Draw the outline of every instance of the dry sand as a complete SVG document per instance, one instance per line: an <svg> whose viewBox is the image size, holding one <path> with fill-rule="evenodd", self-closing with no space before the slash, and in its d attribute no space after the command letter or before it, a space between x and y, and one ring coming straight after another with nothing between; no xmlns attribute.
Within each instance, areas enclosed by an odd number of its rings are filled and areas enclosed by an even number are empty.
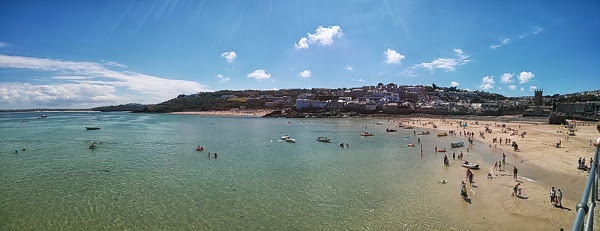
<svg viewBox="0 0 600 231"><path fill-rule="evenodd" d="M468 207L456 210L462 213L460 217L466 223L464 228L476 230L548 230L571 229L576 213L575 206L581 199L589 174L576 169L579 157L584 157L589 167L589 158L593 156L595 149L588 141L598 139L595 123L585 126L580 122L574 137L564 134L568 129L561 129L560 125L549 125L544 123L526 122L503 122L447 119L413 118L400 120L401 123L413 125L417 131L421 128L433 129L434 123L440 132L457 131L454 137L464 138L467 145L466 136L460 136L459 132L475 132L474 138L489 145L496 160L502 160L502 151L506 154L507 166L502 166L503 171L494 170L494 161L480 164L481 170L476 172L475 182L478 187L466 187L470 190L471 203L464 202ZM449 199L457 198L455 191L459 192L459 183L466 173L464 168L452 167L452 176L449 180L456 188L450 187ZM552 186L563 191L562 208L551 205L549 195ZM516 183L513 179L513 166L518 167L518 181L522 182L522 198L511 196L512 188ZM511 146L492 142L494 137L516 141L520 150L515 152ZM524 137L502 132L502 124L506 125L505 130L514 129L520 134L525 131ZM460 161L453 161L450 143L445 148L449 150L448 155L453 166L460 166ZM483 132L486 126L492 129L492 133L485 133L485 139L478 136L479 132ZM458 121L466 121L468 125L465 129L460 127ZM493 180L486 179L488 171L495 175ZM559 148L554 147L560 140L563 145Z"/></svg>

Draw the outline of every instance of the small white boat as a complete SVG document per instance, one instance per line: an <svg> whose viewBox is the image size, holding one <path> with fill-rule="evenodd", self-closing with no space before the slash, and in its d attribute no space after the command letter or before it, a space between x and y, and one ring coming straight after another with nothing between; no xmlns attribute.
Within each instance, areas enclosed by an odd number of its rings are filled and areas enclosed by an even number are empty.
<svg viewBox="0 0 600 231"><path fill-rule="evenodd" d="M471 169L479 169L479 165L478 164L465 162L465 163L462 164L462 168L463 167Z"/></svg>
<svg viewBox="0 0 600 231"><path fill-rule="evenodd" d="M295 139L287 138L289 139L285 139L286 142L295 143Z"/></svg>
<svg viewBox="0 0 600 231"><path fill-rule="evenodd" d="M325 142L329 143L331 139L327 137L319 137L315 140L322 142Z"/></svg>
<svg viewBox="0 0 600 231"><path fill-rule="evenodd" d="M430 135L430 132L428 131L424 131L416 133L416 135Z"/></svg>
<svg viewBox="0 0 600 231"><path fill-rule="evenodd" d="M281 140L285 140L290 139L290 136L288 135L284 135L286 136L282 136L281 139Z"/></svg>

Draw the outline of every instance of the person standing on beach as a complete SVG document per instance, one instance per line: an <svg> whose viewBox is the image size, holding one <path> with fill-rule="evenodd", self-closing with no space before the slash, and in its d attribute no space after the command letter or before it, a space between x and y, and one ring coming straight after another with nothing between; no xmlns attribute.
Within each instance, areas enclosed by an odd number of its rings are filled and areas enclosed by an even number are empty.
<svg viewBox="0 0 600 231"><path fill-rule="evenodd" d="M502 163L506 165L505 162L505 158L506 156L504 152L502 155Z"/></svg>
<svg viewBox="0 0 600 231"><path fill-rule="evenodd" d="M513 168L513 178L516 182L517 180L517 176L518 170L515 165Z"/></svg>
<svg viewBox="0 0 600 231"><path fill-rule="evenodd" d="M550 192L550 196L551 202L554 206L555 205L555 201L554 200L556 195L556 191L555 191L554 187L552 187Z"/></svg>
<svg viewBox="0 0 600 231"><path fill-rule="evenodd" d="M557 194L558 199L558 203L561 208L562 208L562 193L561 189L558 189L558 196Z"/></svg>

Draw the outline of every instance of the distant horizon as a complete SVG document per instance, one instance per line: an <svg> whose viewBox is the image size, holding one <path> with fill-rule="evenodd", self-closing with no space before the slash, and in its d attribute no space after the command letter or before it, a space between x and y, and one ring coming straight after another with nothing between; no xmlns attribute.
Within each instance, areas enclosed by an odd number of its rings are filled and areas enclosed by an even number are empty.
<svg viewBox="0 0 600 231"><path fill-rule="evenodd" d="M151 0L143 3L128 0L113 2L58 2L50 4L44 1L0 2L0 90L0 108L83 108L131 102L149 103L162 102L180 94L222 90L312 88L334 88L338 85L373 85L392 82L399 85L435 85L496 93L509 97L527 96L540 87L549 95L595 90L600 72L600 44L596 41L600 34L600 2L589 0L574 2L529 1L525 2L423 1L268 1L192 2Z"/></svg>

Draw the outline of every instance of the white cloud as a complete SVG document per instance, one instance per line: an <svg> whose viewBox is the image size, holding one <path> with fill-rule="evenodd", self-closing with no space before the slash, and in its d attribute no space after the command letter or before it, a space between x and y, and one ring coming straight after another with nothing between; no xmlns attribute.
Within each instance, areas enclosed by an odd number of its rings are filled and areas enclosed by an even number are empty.
<svg viewBox="0 0 600 231"><path fill-rule="evenodd" d="M455 87L459 86L459 83L454 81L451 82L451 87Z"/></svg>
<svg viewBox="0 0 600 231"><path fill-rule="evenodd" d="M109 61L111 62L107 62L104 64L117 67L125 68L126 66L122 64L115 62Z"/></svg>
<svg viewBox="0 0 600 231"><path fill-rule="evenodd" d="M400 54L395 50L388 48L384 53L386 56L386 63L390 64L394 63L395 64L402 62L400 61L405 58L405 56Z"/></svg>
<svg viewBox="0 0 600 231"><path fill-rule="evenodd" d="M536 86L530 86L530 91L534 91L538 89L537 88Z"/></svg>
<svg viewBox="0 0 600 231"><path fill-rule="evenodd" d="M524 91L524 88L522 87L521 86L520 91Z"/></svg>
<svg viewBox="0 0 600 231"><path fill-rule="evenodd" d="M354 69L350 66L347 66L346 69L351 71Z"/></svg>
<svg viewBox="0 0 600 231"><path fill-rule="evenodd" d="M225 82L230 80L231 79L220 74L217 75L217 76L220 80L219 79L219 83Z"/></svg>
<svg viewBox="0 0 600 231"><path fill-rule="evenodd" d="M271 74L267 74L264 69L258 69L254 71L254 72L247 75L247 78L253 78L257 80L265 79L269 79L271 76Z"/></svg>
<svg viewBox="0 0 600 231"><path fill-rule="evenodd" d="M4 82L6 83L0 83L0 107L21 108L52 107L64 107L71 108L75 107L84 108L104 103L110 103L125 102L126 98L115 96L116 88L113 86L85 84L72 83L62 84L34 85L29 83Z"/></svg>
<svg viewBox="0 0 600 231"><path fill-rule="evenodd" d="M206 86L193 81L179 80L157 77L129 71L117 71L111 70L99 63L89 62L65 61L32 57L10 56L0 54L0 68L6 68L27 69L50 72L52 76L55 72L61 75L50 79L64 80L68 81L68 84L53 84L41 85L25 84L15 85L24 91L41 91L56 92L56 96L47 99L61 99L67 96L71 99L77 98L77 95L66 94L62 89L72 89L76 92L83 92L77 89L98 89L108 91L100 95L97 90L90 90L90 94L96 95L87 97L88 93L84 94L79 98L78 104L89 103L101 103L98 101L89 101L90 99L123 100L118 103L128 103L132 102L145 103L157 103L174 97L182 93L187 94L202 91L211 91ZM7 97L17 97L22 94L9 96L6 92L0 91L0 98ZM122 87L134 92L121 92ZM11 98L11 102L14 102L26 99L17 99ZM45 103L50 106L50 103L45 101L39 101L39 103ZM112 92L121 96L120 97L112 96ZM30 93L23 92L22 97ZM72 106L65 105L66 109ZM131 96L124 97L127 94L131 94ZM0 101L0 107L4 102ZM105 101L113 103L113 101ZM74 86L81 85L81 87Z"/></svg>
<svg viewBox="0 0 600 231"><path fill-rule="evenodd" d="M514 75L510 73L504 73L501 77L501 82L504 83L513 83L514 81L513 82L512 78Z"/></svg>
<svg viewBox="0 0 600 231"><path fill-rule="evenodd" d="M520 73L518 77L520 81L519 83L526 83L530 80L535 76L532 72L526 72L524 71Z"/></svg>
<svg viewBox="0 0 600 231"><path fill-rule="evenodd" d="M311 71L309 70L305 70L301 72L300 72L299 76L303 78L309 78L311 75Z"/></svg>
<svg viewBox="0 0 600 231"><path fill-rule="evenodd" d="M514 90L516 89L516 86L514 85L509 85L509 87L508 85L509 89Z"/></svg>
<svg viewBox="0 0 600 231"><path fill-rule="evenodd" d="M480 86L481 89L486 90L494 88L495 80L494 82L493 76L485 76L484 78L483 76L482 82Z"/></svg>
<svg viewBox="0 0 600 231"><path fill-rule="evenodd" d="M322 46L331 45L333 42L334 37L340 38L343 34L340 26L332 26L325 28L320 26L316 29L314 34L307 33L307 37L302 37L297 44L294 44L296 49L305 49L309 48L309 44L317 44Z"/></svg>
<svg viewBox="0 0 600 231"><path fill-rule="evenodd" d="M306 37L302 37L299 41L298 44L294 44L296 49L307 49L309 46L307 40L307 38Z"/></svg>
<svg viewBox="0 0 600 231"><path fill-rule="evenodd" d="M376 74L378 75L376 76L379 76L383 74L384 74L384 72L380 72Z"/></svg>
<svg viewBox="0 0 600 231"><path fill-rule="evenodd" d="M232 51L230 52L225 52L220 55L220 56L225 58L229 63L233 62L236 58L237 56L236 52Z"/></svg>
<svg viewBox="0 0 600 231"><path fill-rule="evenodd" d="M510 41L510 39L508 38L502 38L501 40L500 38L500 43L495 45L491 45L490 48L495 49L508 44Z"/></svg>
<svg viewBox="0 0 600 231"><path fill-rule="evenodd" d="M359 77L358 82L365 82L367 81L361 78L360 79Z"/></svg>
<svg viewBox="0 0 600 231"><path fill-rule="evenodd" d="M469 56L463 53L462 49L454 49L454 51L458 57L459 58L438 58L432 61L433 62L417 64L412 67L413 69L418 68L423 68L428 69L432 71L435 69L445 69L446 72L450 71L454 71L456 66L463 65L469 62Z"/></svg>
<svg viewBox="0 0 600 231"><path fill-rule="evenodd" d="M1 42L0 43L0 48L1 48L9 46L9 44Z"/></svg>

